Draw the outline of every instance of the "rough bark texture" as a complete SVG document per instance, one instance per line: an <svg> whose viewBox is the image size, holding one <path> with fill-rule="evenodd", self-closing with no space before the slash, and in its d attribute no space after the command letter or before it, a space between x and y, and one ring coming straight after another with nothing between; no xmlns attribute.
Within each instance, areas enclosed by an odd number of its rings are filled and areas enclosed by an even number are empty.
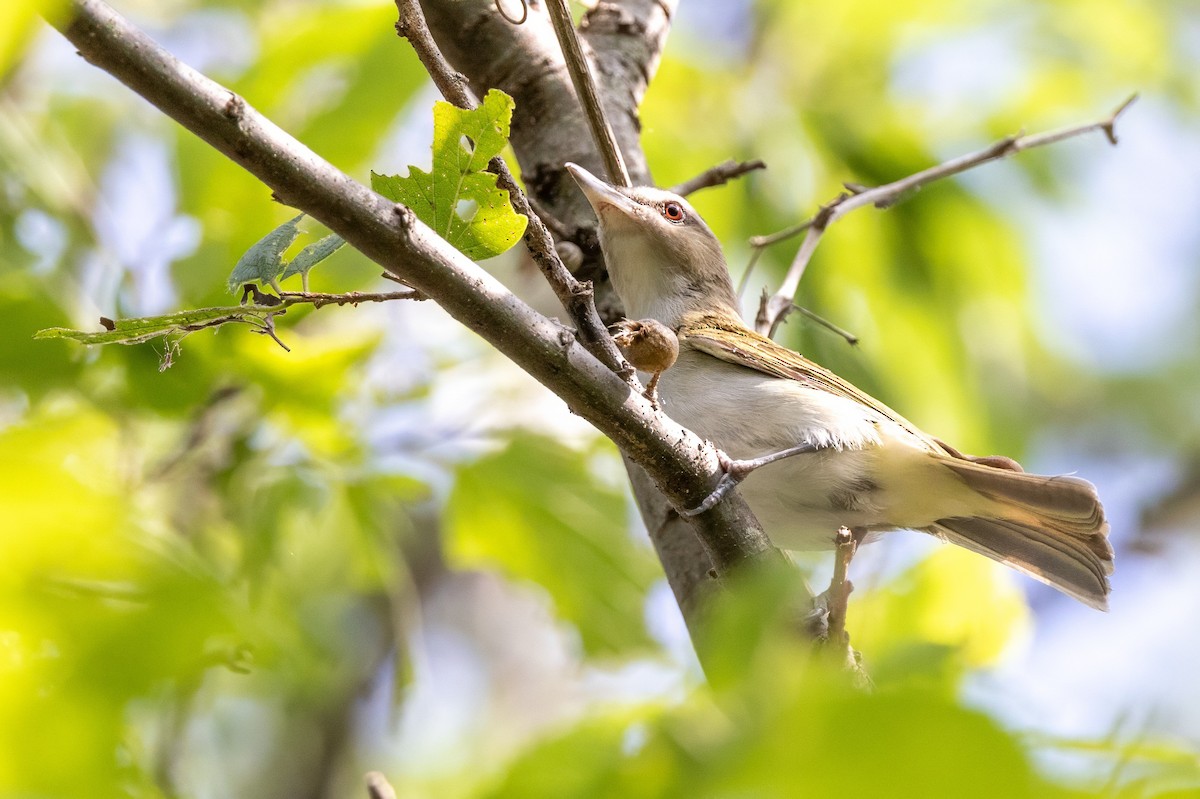
<svg viewBox="0 0 1200 799"><path fill-rule="evenodd" d="M513 96L516 104L511 139L528 193L568 231L584 253L584 264L576 274L595 283L598 309L610 324L624 315L607 281L595 231L595 214L562 165L569 160L600 173L604 166L592 142L549 21L540 4L531 1L528 19L518 27L506 22L496 11L491 0L422 0L426 19L442 51L457 70L465 75L477 96L495 87ZM620 5L603 1L585 15L582 34L597 69L602 98L634 184L653 184L641 145L638 107L658 63L676 4L675 0L631 0ZM712 558L690 524L676 516L652 479L627 458L634 496L665 573L689 626L694 626L699 609L714 586Z"/></svg>

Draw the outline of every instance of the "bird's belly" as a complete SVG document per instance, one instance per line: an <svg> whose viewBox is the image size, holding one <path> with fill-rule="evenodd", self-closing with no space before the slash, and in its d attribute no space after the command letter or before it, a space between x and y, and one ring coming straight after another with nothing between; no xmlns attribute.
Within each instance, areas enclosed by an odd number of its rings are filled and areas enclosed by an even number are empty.
<svg viewBox="0 0 1200 799"><path fill-rule="evenodd" d="M751 458L776 452L800 443L811 443L819 450L783 459L754 471L739 488L773 542L783 548L801 550L830 548L839 526L880 529L889 526L889 493L875 477L881 456L878 422L867 408L851 400L721 362L699 353L684 353L675 367L665 372L659 385L665 412L698 435L709 440L735 459Z"/></svg>
<svg viewBox="0 0 1200 799"><path fill-rule="evenodd" d="M742 493L773 542L784 549L809 550L830 548L840 527L875 529L887 524L887 493L872 477L875 451L869 450L832 450L800 455L765 466L751 474L740 486Z"/></svg>

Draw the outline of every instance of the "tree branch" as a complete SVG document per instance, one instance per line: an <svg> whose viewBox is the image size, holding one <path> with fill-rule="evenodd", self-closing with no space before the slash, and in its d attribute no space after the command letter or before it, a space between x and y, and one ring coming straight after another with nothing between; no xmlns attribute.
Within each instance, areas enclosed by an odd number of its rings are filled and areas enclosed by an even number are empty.
<svg viewBox="0 0 1200 799"><path fill-rule="evenodd" d="M683 197L703 189L722 185L749 172L766 168L766 164L761 160L756 159L748 162L740 162L730 159L709 169L690 179L671 188L671 191Z"/></svg>
<svg viewBox="0 0 1200 799"><path fill-rule="evenodd" d="M609 180L614 184L627 187L632 185L621 151L600 100L598 89L574 26L566 0L544 0L553 27L573 85L591 132L592 138L604 161Z"/></svg>
<svg viewBox="0 0 1200 799"><path fill-rule="evenodd" d="M362 292L354 291L343 293L303 292L281 292L280 297L284 307L301 304L311 304L315 309L330 305L355 305L368 302L376 303L400 300L414 300L419 301L426 298L418 291L411 289L406 291L386 292Z"/></svg>
<svg viewBox="0 0 1200 799"><path fill-rule="evenodd" d="M661 414L579 344L569 330L534 311L487 273L427 228L406 208L388 201L345 175L270 122L235 94L178 61L100 0L73 0L69 17L54 23L88 61L111 74L269 186L279 196L326 225L367 256L434 301L563 399L568 407L613 440L626 456L642 467L675 507L692 507L710 493L722 475L715 448ZM781 561L744 501L732 494L715 509L692 520L719 577L750 561L773 563Z"/></svg>
<svg viewBox="0 0 1200 799"><path fill-rule="evenodd" d="M857 547L856 539L848 528L841 527L834 538L835 550L834 570L827 593L828 609L828 639L830 644L842 648L849 648L849 642L845 627L849 596L852 590L848 577L848 568Z"/></svg>
<svg viewBox="0 0 1200 799"><path fill-rule="evenodd" d="M397 795L394 789L386 778L381 772L376 771L366 772L364 779L367 790L369 799L396 799Z"/></svg>
<svg viewBox="0 0 1200 799"><path fill-rule="evenodd" d="M885 185L869 189L847 184L847 191L823 206L812 219L776 234L752 239L751 244L757 250L807 231L801 246L776 294L763 300L756 318L756 327L761 334L772 335L791 309L801 279L808 263L828 226L856 209L869 205L882 209L892 206L908 193L938 180L961 173L986 163L1008 157L1025 150L1048 145L1096 131L1103 132L1111 144L1116 145L1115 125L1118 119L1138 97L1135 93L1107 117L1098 121L1040 134L1009 136L982 150L959 157Z"/></svg>

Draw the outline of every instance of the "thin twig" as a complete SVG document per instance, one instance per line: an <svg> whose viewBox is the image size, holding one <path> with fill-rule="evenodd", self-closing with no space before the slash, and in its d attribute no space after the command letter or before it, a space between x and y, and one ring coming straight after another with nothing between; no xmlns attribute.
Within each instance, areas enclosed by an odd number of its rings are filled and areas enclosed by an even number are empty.
<svg viewBox="0 0 1200 799"><path fill-rule="evenodd" d="M398 283L402 285L409 286L403 279L396 275L386 271L381 273L380 277Z"/></svg>
<svg viewBox="0 0 1200 799"><path fill-rule="evenodd" d="M397 300L411 300L420 301L427 298L421 293L413 288L406 291L368 293L355 291L344 293L295 292L284 292L279 295L285 307L300 304L310 304L315 308L319 308L329 305L356 305L366 302L385 302Z"/></svg>
<svg viewBox="0 0 1200 799"><path fill-rule="evenodd" d="M848 568L857 548L856 539L848 528L841 527L835 537L835 558L834 571L827 594L828 602L828 639L831 644L841 647L849 647L849 642L845 628L848 600L853 587L848 579Z"/></svg>
<svg viewBox="0 0 1200 799"><path fill-rule="evenodd" d="M611 126L606 118L597 87L581 45L566 0L544 0L577 95L582 106L596 145L604 161L610 182L620 186L628 187L632 185L624 160Z"/></svg>
<svg viewBox="0 0 1200 799"><path fill-rule="evenodd" d="M556 250L553 238L542 219L535 211L502 157L497 156L489 162L489 168L497 177L497 184L508 193L516 211L526 216L528 220L524 240L529 252L580 333L581 343L595 356L639 391L635 370L623 359L596 310L591 282L578 281L566 267ZM477 107L478 102L467 87L463 76L452 68L438 47L428 27L419 0L396 0L398 19L396 26L397 33L409 41L436 85L447 101L461 108L470 109Z"/></svg>
<svg viewBox="0 0 1200 799"><path fill-rule="evenodd" d="M763 251L766 247L800 234L812 226L812 219L784 229L773 234L752 237L748 240L751 247L751 254L738 285L737 294L739 298L743 297L750 278Z"/></svg>
<svg viewBox="0 0 1200 799"><path fill-rule="evenodd" d="M269 314L259 323L252 323L257 328L255 332L266 335L273 339L281 348L290 353L291 349L280 339L276 333L273 314Z"/></svg>
<svg viewBox="0 0 1200 799"><path fill-rule="evenodd" d="M750 257L738 283L736 293L739 300L743 299L747 287L751 276L757 263L761 257L764 248L752 248Z"/></svg>
<svg viewBox="0 0 1200 799"><path fill-rule="evenodd" d="M394 789L383 774L377 771L370 771L365 776L365 780L369 799L396 799L397 795Z"/></svg>
<svg viewBox="0 0 1200 799"><path fill-rule="evenodd" d="M710 168L690 179L671 188L670 191L681 196L687 196L702 189L722 185L749 172L766 168L766 164L761 160L757 159L745 162L739 162L731 159Z"/></svg>
<svg viewBox="0 0 1200 799"><path fill-rule="evenodd" d="M806 308L795 304L794 310L810 320L842 338L851 346L857 346L859 339L856 335L825 318Z"/></svg>
<svg viewBox="0 0 1200 799"><path fill-rule="evenodd" d="M847 193L843 193L821 208L811 220L778 233L750 240L752 246L759 249L805 231L806 235L778 291L760 306L756 327L761 334L772 335L793 307L793 300L804 272L824 232L829 225L858 208L870 205L883 209L893 205L908 193L935 181L958 174L988 162L1001 159L1025 150L1048 145L1095 131L1102 131L1111 144L1117 144L1115 125L1118 119L1137 98L1135 93L1107 117L1099 121L1034 135L1009 136L984 149L951 160L885 185L869 189L847 184Z"/></svg>
<svg viewBox="0 0 1200 799"><path fill-rule="evenodd" d="M500 16L510 23L516 25L522 25L528 18L529 8L526 0L520 0L521 8L521 16L517 18L510 17L503 7L503 0L495 0L495 7Z"/></svg>

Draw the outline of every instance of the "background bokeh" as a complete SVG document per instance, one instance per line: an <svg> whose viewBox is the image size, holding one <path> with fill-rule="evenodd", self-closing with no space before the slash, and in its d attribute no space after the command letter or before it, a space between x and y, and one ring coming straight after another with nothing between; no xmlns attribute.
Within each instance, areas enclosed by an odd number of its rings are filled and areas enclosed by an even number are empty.
<svg viewBox="0 0 1200 799"><path fill-rule="evenodd" d="M802 220L847 182L881 184L1013 133L1101 119L1136 89L1142 97L1120 122L1118 148L1096 134L1008 160L924 189L890 211L861 210L829 230L801 286L800 303L860 336L857 348L795 316L780 337L966 451L1014 455L1033 471L1078 473L1098 484L1112 523L1117 562L1111 613L1100 614L986 561L909 532L889 536L856 559L849 629L878 687L868 696L848 688L784 633L790 585L744 585L714 613L708 685L630 500L618 454L552 396L427 302L289 312L279 329L292 351L232 326L171 342L93 350L30 338L40 328L229 303L224 281L241 252L292 214L261 185L81 58L35 15L55 4L16 0L0 10L0 796L360 796L363 771L381 769L404 796L882 796L1200 796L1200 632L1200 277L1200 9L1188 2L1117 0L950 2L685 0L644 109L644 144L659 184L675 184L728 157L765 159L770 169L694 196L740 274L750 238ZM124 0L116 5L185 61L228 86L356 178L428 164L433 88L393 26L395 9L387 2ZM313 273L314 290L345 291L385 284L369 261L345 249ZM555 314L540 279L515 251L485 264L521 294ZM767 250L747 296L780 280L796 242ZM816 585L828 579L827 555L797 559Z"/></svg>

